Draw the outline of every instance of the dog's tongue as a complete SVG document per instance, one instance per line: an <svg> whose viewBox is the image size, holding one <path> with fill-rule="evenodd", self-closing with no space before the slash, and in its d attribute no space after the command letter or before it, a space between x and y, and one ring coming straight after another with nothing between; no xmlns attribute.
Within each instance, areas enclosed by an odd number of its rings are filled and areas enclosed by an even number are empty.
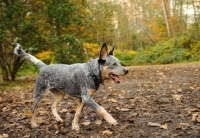
<svg viewBox="0 0 200 138"><path fill-rule="evenodd" d="M114 78L117 83L120 83L121 81L119 77L115 75L114 74Z"/></svg>

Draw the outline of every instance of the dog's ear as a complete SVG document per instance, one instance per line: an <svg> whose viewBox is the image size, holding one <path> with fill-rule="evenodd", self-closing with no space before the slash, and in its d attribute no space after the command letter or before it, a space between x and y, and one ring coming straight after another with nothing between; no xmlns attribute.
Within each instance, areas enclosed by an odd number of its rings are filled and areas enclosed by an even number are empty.
<svg viewBox="0 0 200 138"><path fill-rule="evenodd" d="M108 55L108 49L106 44L105 42L102 46L100 53L99 62L101 63L105 63L106 60L105 60Z"/></svg>
<svg viewBox="0 0 200 138"><path fill-rule="evenodd" d="M115 48L115 44L114 44L110 52L109 51L109 55L113 55L114 50Z"/></svg>

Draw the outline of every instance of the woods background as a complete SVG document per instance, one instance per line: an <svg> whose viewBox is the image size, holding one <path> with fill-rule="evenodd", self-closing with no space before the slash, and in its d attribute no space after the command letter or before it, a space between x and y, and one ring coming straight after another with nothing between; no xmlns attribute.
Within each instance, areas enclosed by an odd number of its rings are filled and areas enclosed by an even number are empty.
<svg viewBox="0 0 200 138"><path fill-rule="evenodd" d="M33 65L14 55L13 51L16 42L20 43L27 51L42 60L47 64L54 63L63 63L68 64L86 61L92 57L98 57L99 51L101 44L105 42L111 46L114 42L117 46L116 56L120 59L123 65L164 64L181 62L196 61L200 61L200 4L199 0L34 0L0 0L0 63L3 81L15 80L16 75L22 75L26 70L37 71ZM19 72L19 67L21 72Z"/></svg>

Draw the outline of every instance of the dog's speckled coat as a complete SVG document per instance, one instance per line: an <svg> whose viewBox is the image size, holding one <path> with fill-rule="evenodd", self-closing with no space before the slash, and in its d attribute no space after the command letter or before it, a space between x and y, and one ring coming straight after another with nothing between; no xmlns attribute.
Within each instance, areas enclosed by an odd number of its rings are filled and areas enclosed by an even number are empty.
<svg viewBox="0 0 200 138"><path fill-rule="evenodd" d="M62 64L55 64L47 65L33 56L25 52L18 43L15 49L14 53L19 56L30 60L36 65L37 65L40 70L40 72L37 78L34 93L34 102L32 108L32 113L31 123L33 128L37 126L36 120L36 115L35 111L37 104L41 99L46 89L48 89L55 94L55 101L52 106L52 110L53 114L56 118L57 121L63 121L58 114L56 109L57 105L63 98L65 93L69 94L70 96L77 97L79 101L74 119L72 123L72 129L79 131L79 127L78 122L81 111L84 105L86 105L99 113L109 124L113 125L117 124L116 120L108 113L106 112L104 108L97 104L93 99L93 95L98 89L101 82L102 84L104 80L111 78L117 83L121 82L118 76L127 74L128 70L121 66L119 60L113 56L113 53L115 46L113 46L112 50L108 53L106 44L103 44L100 53L100 57L96 59L92 59L92 60L86 63L79 63L70 65Z"/></svg>

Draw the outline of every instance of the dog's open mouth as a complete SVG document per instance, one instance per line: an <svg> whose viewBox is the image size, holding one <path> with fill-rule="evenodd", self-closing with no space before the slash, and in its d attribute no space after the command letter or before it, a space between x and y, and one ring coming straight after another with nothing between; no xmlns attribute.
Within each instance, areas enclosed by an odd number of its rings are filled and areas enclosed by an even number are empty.
<svg viewBox="0 0 200 138"><path fill-rule="evenodd" d="M120 83L121 81L121 80L118 75L112 74L109 75L112 80L114 80L115 83Z"/></svg>

